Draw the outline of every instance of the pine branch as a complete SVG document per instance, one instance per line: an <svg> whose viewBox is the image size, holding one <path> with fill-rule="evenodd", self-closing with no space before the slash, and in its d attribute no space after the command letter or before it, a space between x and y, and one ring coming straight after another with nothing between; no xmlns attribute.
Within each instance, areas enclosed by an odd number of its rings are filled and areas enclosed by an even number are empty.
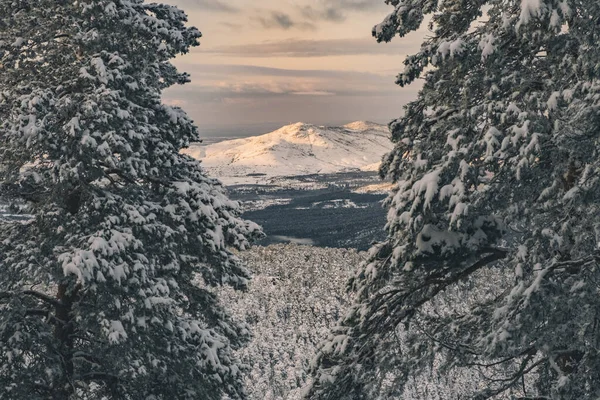
<svg viewBox="0 0 600 400"><path fill-rule="evenodd" d="M91 372L89 373L83 374L75 377L75 380L88 381L94 381L99 380L107 382L113 382L120 381L120 377L116 375L102 372Z"/></svg>
<svg viewBox="0 0 600 400"><path fill-rule="evenodd" d="M45 317L54 324L57 325L66 325L66 322L61 320L53 315L50 310L36 309L27 309L25 313L25 316L38 316Z"/></svg>
<svg viewBox="0 0 600 400"><path fill-rule="evenodd" d="M95 366L100 366L100 360L92 355L84 352L82 351L78 351L74 353L73 354L71 358L72 361L77 360L82 360L86 362Z"/></svg>
<svg viewBox="0 0 600 400"><path fill-rule="evenodd" d="M35 291L31 290L27 290L22 292L23 294L31 296L43 301L44 302L57 308L62 307L64 306L61 301L58 300L52 297L42 293Z"/></svg>
<svg viewBox="0 0 600 400"><path fill-rule="evenodd" d="M421 299L417 301L402 312L395 322L396 325L401 322L407 317L413 315L415 310L433 298L448 287L465 279L480 269L492 263L500 260L506 258L508 251L503 249L491 248L482 249L482 253L492 253L473 264L452 277L446 278L442 276L448 272L444 271L437 274L427 277L425 281L420 285L407 291L402 288L393 290L377 295L378 299L378 305L374 308L373 315L381 311L384 313L374 320L367 322L374 322L372 330L377 329L377 325L388 315L395 311L398 305L401 307L409 297L419 293L421 291L432 287L434 289L423 295ZM395 296L401 294L397 299L392 300Z"/></svg>
<svg viewBox="0 0 600 400"><path fill-rule="evenodd" d="M489 390L485 393L482 393L481 399L488 399L498 395L513 387L516 382L524 376L532 371L538 367L542 364L548 362L547 358L542 358L529 366L529 362L533 359L533 355L529 355L522 361L518 371L511 377L494 379L490 379L491 382L507 382L499 388L494 390Z"/></svg>
<svg viewBox="0 0 600 400"><path fill-rule="evenodd" d="M50 312L49 310L39 309L27 309L25 313L25 316L37 316L50 317Z"/></svg>
<svg viewBox="0 0 600 400"><path fill-rule="evenodd" d="M140 181L137 181L133 178L127 175L122 169L109 167L104 164L100 165L105 168L103 171L107 176L113 174L118 176L129 183L138 185ZM165 186L169 186L171 185L169 181L163 180L159 178L146 175L139 179L145 179L152 183L159 184Z"/></svg>
<svg viewBox="0 0 600 400"><path fill-rule="evenodd" d="M120 169L116 168L111 168L103 164L100 165L105 168L103 171L106 176L110 178L109 176L112 174L119 176L122 179L129 183L137 185L138 183L132 178L128 176L125 172Z"/></svg>
<svg viewBox="0 0 600 400"><path fill-rule="evenodd" d="M60 301L50 296L43 293L32 290L25 290L25 291L13 293L14 292L0 292L0 300L13 298L19 295L26 295L34 297L40 300L45 303L50 305L56 308L65 306Z"/></svg>

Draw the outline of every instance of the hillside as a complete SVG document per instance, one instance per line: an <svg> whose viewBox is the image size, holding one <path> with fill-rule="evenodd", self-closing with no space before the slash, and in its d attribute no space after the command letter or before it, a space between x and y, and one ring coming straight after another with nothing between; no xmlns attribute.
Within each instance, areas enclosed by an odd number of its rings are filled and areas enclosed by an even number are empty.
<svg viewBox="0 0 600 400"><path fill-rule="evenodd" d="M250 343L237 351L237 355L249 368L245 373L247 388L250 400L301 400L303 389L309 378L307 370L317 350L318 345L328 336L330 329L346 311L351 296L346 292L347 281L365 257L354 250L340 249L329 249L291 244L281 245L254 248L238 254L254 274L247 292L241 292L228 287L217 289L226 309L237 319L246 322L252 335Z"/></svg>
<svg viewBox="0 0 600 400"><path fill-rule="evenodd" d="M341 127L326 127L300 123L285 126L273 132L264 135L241 139L225 141L206 146L198 144L192 146L183 152L203 161L204 166L211 175L217 177L227 185L264 182L274 177L337 173L351 171L374 171L378 169L382 156L392 149L392 145L387 127L369 122L355 122Z"/></svg>

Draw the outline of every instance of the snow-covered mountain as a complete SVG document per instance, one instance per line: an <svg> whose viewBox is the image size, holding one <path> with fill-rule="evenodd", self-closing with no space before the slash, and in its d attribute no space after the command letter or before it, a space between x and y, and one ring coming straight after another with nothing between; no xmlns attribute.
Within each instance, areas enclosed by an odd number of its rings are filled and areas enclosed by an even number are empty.
<svg viewBox="0 0 600 400"><path fill-rule="evenodd" d="M264 135L241 139L224 141L206 146L202 145L193 145L184 152L200 160L211 175L220 179L227 185L249 183L268 180L275 177L317 174L327 174L351 171L375 171L379 166L382 156L393 148L387 127L374 123L361 121L338 127L326 127L300 123L285 126L273 132Z"/></svg>

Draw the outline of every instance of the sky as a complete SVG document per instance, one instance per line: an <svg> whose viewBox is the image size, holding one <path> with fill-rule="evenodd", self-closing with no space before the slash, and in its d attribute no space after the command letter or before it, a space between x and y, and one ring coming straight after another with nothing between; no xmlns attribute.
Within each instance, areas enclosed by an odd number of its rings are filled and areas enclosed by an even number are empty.
<svg viewBox="0 0 600 400"><path fill-rule="evenodd" d="M333 126L359 120L387 123L402 114L402 106L417 96L418 85L402 88L394 84L395 76L402 70L404 57L418 50L424 31L380 45L371 35L372 26L382 21L393 8L378 0L161 0L182 8L188 13L190 25L196 26L202 33L201 45L173 61L177 67L191 75L192 83L168 89L163 96L166 103L183 107L197 124L203 136L244 136L268 132L289 123L301 122Z"/></svg>

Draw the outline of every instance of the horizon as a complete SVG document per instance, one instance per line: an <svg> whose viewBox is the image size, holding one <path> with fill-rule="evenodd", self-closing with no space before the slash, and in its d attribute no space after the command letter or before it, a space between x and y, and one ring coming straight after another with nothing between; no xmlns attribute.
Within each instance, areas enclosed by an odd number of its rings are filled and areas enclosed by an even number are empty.
<svg viewBox="0 0 600 400"><path fill-rule="evenodd" d="M244 0L165 0L170 4L177 6L188 14L189 25L197 27L203 34L198 47L173 61L179 70L190 74L192 83L167 89L163 97L165 103L183 108L199 128L202 137L230 136L251 136L272 131L282 126L299 121L316 125L337 126L359 120L369 120L385 125L402 114L404 104L416 98L420 85L401 88L395 84L395 77L404 67L403 61L407 55L418 51L425 30L388 43L378 43L371 35L372 27L383 20L393 8L382 2L363 0L299 0L293 3L265 0L258 5Z"/></svg>
<svg viewBox="0 0 600 400"><path fill-rule="evenodd" d="M212 125L199 126L200 134L205 143L216 143L215 139L221 139L226 140L238 138L245 138L267 134L289 125L301 124L312 125L319 127L341 127L356 122L366 122L378 124L386 127L390 121L355 120L349 121L335 121L331 123L318 123L302 121L290 121L283 123L276 122L272 123L238 124L226 126Z"/></svg>

